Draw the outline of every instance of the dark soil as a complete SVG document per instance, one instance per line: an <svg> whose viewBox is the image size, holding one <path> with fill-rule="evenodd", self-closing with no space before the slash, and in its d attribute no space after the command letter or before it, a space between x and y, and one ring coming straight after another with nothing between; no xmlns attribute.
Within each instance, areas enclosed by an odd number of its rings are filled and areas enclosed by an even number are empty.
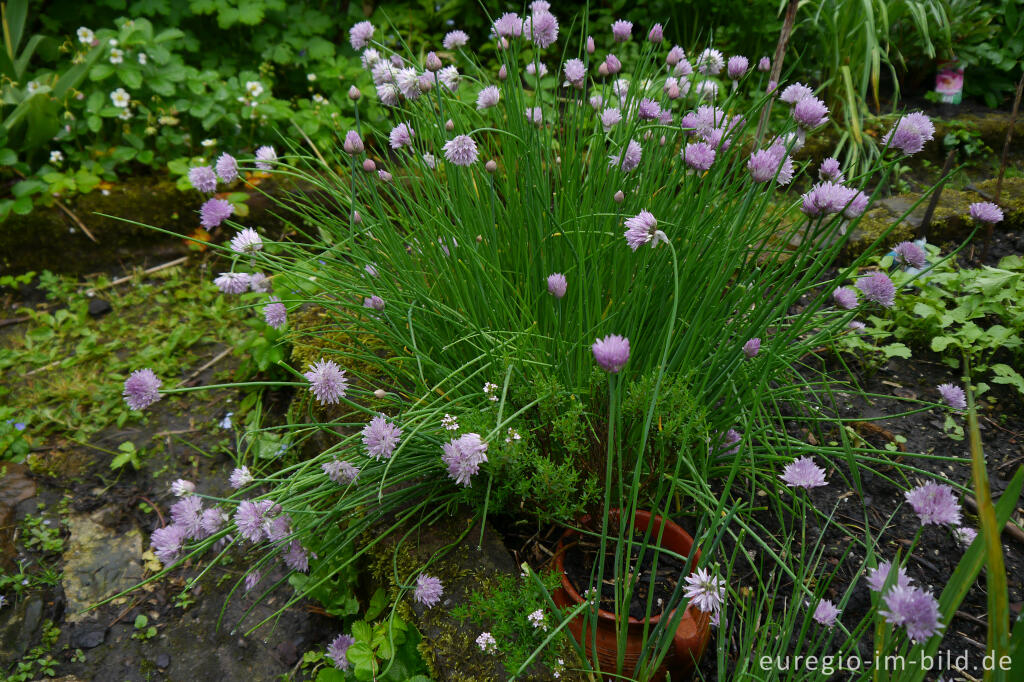
<svg viewBox="0 0 1024 682"><path fill-rule="evenodd" d="M640 619L647 617L648 599L652 604L650 617L662 613L662 605L671 599L684 572L685 564L654 546L648 546L641 556L644 539L644 532L634 532L629 562L629 575L638 575L629 606L629 617ZM582 538L566 547L564 563L567 576L578 594L582 595L595 585L597 571L596 566L600 549L599 543L591 538ZM604 566L604 578L601 585L600 608L613 613L617 611L615 601L616 549L614 545L607 545L603 560ZM648 540L648 544L654 542L653 538Z"/></svg>

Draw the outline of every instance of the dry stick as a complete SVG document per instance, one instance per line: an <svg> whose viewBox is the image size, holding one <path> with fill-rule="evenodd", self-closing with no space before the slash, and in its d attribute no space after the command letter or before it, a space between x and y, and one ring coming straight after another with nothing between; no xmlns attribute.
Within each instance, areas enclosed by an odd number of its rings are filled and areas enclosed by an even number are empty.
<svg viewBox="0 0 1024 682"><path fill-rule="evenodd" d="M936 207L945 184L956 158L956 148L954 147L947 155L940 177L939 184L935 189L928 203L924 214L916 232L916 239L927 239L928 230Z"/></svg>
<svg viewBox="0 0 1024 682"><path fill-rule="evenodd" d="M62 202L58 198L54 197L55 204L71 218L94 243L99 243L95 236L91 233L82 221ZM14 172L23 179L26 179L25 174L15 168Z"/></svg>
<svg viewBox="0 0 1024 682"><path fill-rule="evenodd" d="M1020 542L1024 543L1024 533L1012 520L1008 520L1004 526L1004 531L1009 535ZM965 494L964 499L971 508L977 513L978 508L977 503L973 497Z"/></svg>
<svg viewBox="0 0 1024 682"><path fill-rule="evenodd" d="M204 371L208 369L227 356L234 350L230 346L196 370L188 377L184 380L183 385L187 385L196 378Z"/></svg>
<svg viewBox="0 0 1024 682"><path fill-rule="evenodd" d="M998 204L1001 194L1001 190L1006 168L1008 161L1008 154L1019 111L1022 95L1022 91L1024 91L1024 76L1023 74L1016 88L1014 103L1009 124L1007 130L1001 157L1001 162L999 172L997 178L997 182L994 203ZM988 223L987 227L983 258L987 257L989 246L993 233L994 223Z"/></svg>
<svg viewBox="0 0 1024 682"><path fill-rule="evenodd" d="M147 275L182 264L188 260L189 256L183 256L176 259L145 270L141 273ZM118 278L101 287L88 289L84 294L88 295L94 294L101 290L125 283L135 278L134 274Z"/></svg>
<svg viewBox="0 0 1024 682"><path fill-rule="evenodd" d="M781 75L782 65L787 46L794 26L799 0L789 0L784 21L774 55L772 67L769 80L777 83ZM760 141L770 114L774 97L769 97L767 105L762 111L757 130L757 140Z"/></svg>

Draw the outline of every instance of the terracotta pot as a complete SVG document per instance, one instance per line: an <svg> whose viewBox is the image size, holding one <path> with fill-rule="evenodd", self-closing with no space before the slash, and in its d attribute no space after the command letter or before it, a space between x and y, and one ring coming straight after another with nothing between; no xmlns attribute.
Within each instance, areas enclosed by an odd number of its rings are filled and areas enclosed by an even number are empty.
<svg viewBox="0 0 1024 682"><path fill-rule="evenodd" d="M703 653L710 637L710 615L702 612L693 605L689 605L677 627L673 642L662 664L650 679L655 682L665 680L666 672L671 671L673 680L683 679L692 669ZM652 542L656 541L661 525L665 524L660 546L684 557L688 557L693 546L693 538L677 524L645 511L635 513L635 526L638 531L645 531L650 525ZM617 632L617 616L599 608L597 628L597 659L603 671L615 671L618 653ZM554 567L562 574L561 587L552 595L558 607L570 609L582 603L582 598L566 576L564 565L564 552L579 536L578 532L569 529L560 539L553 561ZM629 617L624 662L624 673L629 674L639 661L644 620ZM576 640L583 643L589 657L593 658L593 636L588 629L584 632L584 616L580 613L569 624L569 629ZM672 618L673 613L659 614L648 619L650 626L658 623L662 617ZM609 514L610 526L618 522L619 510L612 510ZM701 553L697 549L692 564L696 565ZM581 523L586 524L590 517L585 517Z"/></svg>

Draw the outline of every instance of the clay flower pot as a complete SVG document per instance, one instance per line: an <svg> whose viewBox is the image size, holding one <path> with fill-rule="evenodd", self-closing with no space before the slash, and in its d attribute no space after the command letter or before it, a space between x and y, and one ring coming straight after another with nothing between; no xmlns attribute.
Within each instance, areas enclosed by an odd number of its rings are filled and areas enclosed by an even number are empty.
<svg viewBox="0 0 1024 682"><path fill-rule="evenodd" d="M673 643L660 667L650 679L656 682L664 680L667 672L671 670L673 680L683 679L692 669L703 653L710 637L710 614L703 613L693 605L689 605L677 627ZM684 557L689 556L693 543L692 537L677 524L645 511L635 513L635 529L644 532L650 525L652 542L656 540L662 524L664 529L660 546ZM616 615L599 608L598 613L596 658L603 671L615 671L618 652ZM554 602L561 608L571 609L585 601L566 576L564 560L565 550L580 536L578 532L569 529L560 540L552 563L561 574L561 586L553 595ZM635 668L640 656L644 620L629 616L623 672L628 673ZM589 657L593 660L593 635L588 631L584 632L584 616L580 613L568 625L575 639L582 642ZM675 611L668 614L657 614L646 621L651 625L657 624L663 617L671 618ZM619 512L616 508L609 513L610 524L618 523ZM697 550L692 564L696 565L701 553ZM584 517L583 524L590 518Z"/></svg>

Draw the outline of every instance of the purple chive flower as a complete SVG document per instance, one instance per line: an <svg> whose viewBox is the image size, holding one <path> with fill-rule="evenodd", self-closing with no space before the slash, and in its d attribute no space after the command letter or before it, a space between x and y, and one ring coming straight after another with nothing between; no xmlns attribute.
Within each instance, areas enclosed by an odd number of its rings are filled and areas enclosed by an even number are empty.
<svg viewBox="0 0 1024 682"><path fill-rule="evenodd" d="M780 477L788 487L799 487L807 489L828 485L825 479L825 470L815 464L812 457L801 457L786 465Z"/></svg>
<svg viewBox="0 0 1024 682"><path fill-rule="evenodd" d="M350 129L346 134L343 144L343 148L345 152L351 155L355 155L363 153L365 149L362 139L358 132Z"/></svg>
<svg viewBox="0 0 1024 682"><path fill-rule="evenodd" d="M628 219L624 222L626 229L624 235L629 247L634 251L644 244L650 243L653 249L660 242L668 243L667 235L657 228L657 220L649 211L643 210L638 214Z"/></svg>
<svg viewBox="0 0 1024 682"><path fill-rule="evenodd" d="M171 493L177 497L181 497L195 493L196 487L193 482L183 479L178 479L171 483Z"/></svg>
<svg viewBox="0 0 1024 682"><path fill-rule="evenodd" d="M818 602L813 615L813 619L820 624L827 627L831 627L835 625L839 612L837 608L831 600L822 600Z"/></svg>
<svg viewBox="0 0 1024 682"><path fill-rule="evenodd" d="M181 499L170 507L170 515L174 525L184 529L186 536L190 538L198 538L202 536L202 523L203 511L202 500L193 494Z"/></svg>
<svg viewBox="0 0 1024 682"><path fill-rule="evenodd" d="M758 66L758 70L761 72L766 72L770 71L771 67L771 60L766 56L759 59Z"/></svg>
<svg viewBox="0 0 1024 682"><path fill-rule="evenodd" d="M123 396L126 403L133 410L142 410L158 401L161 397L159 392L162 382L151 369L146 368L133 372L124 382Z"/></svg>
<svg viewBox="0 0 1024 682"><path fill-rule="evenodd" d="M561 299L565 296L567 289L567 281L565 275L560 273L553 273L547 277L547 284L548 292L557 299Z"/></svg>
<svg viewBox="0 0 1024 682"><path fill-rule="evenodd" d="M411 146L412 142L412 138L415 134L414 129L406 123L400 123L392 129L389 135L390 145L392 149L398 149L404 146Z"/></svg>
<svg viewBox="0 0 1024 682"><path fill-rule="evenodd" d="M609 75L614 75L620 72L622 67L621 61L613 54L608 54L603 62L603 66Z"/></svg>
<svg viewBox="0 0 1024 682"><path fill-rule="evenodd" d="M466 487L471 487L471 477L478 473L480 464L488 461L486 454L488 444L481 439L478 433L470 433L452 440L443 446L442 460L447 467L449 477L457 483Z"/></svg>
<svg viewBox="0 0 1024 682"><path fill-rule="evenodd" d="M243 293L249 289L251 278L249 274L237 272L230 272L226 273L222 273L214 280L214 284L219 288L222 293L234 295Z"/></svg>
<svg viewBox="0 0 1024 682"><path fill-rule="evenodd" d="M622 19L614 21L611 27L614 41L617 42L625 42L631 39L632 24L633 23Z"/></svg>
<svg viewBox="0 0 1024 682"><path fill-rule="evenodd" d="M252 254L262 249L262 240L258 233L252 228L245 228L234 237L231 241L231 247L234 252L245 254Z"/></svg>
<svg viewBox="0 0 1024 682"><path fill-rule="evenodd" d="M829 181L837 183L844 183L844 177L838 160L832 157L823 160L819 168L819 178L824 181Z"/></svg>
<svg viewBox="0 0 1024 682"><path fill-rule="evenodd" d="M798 125L806 129L811 129L821 125L827 121L829 111L824 102L814 96L809 96L798 101L792 109L792 116Z"/></svg>
<svg viewBox="0 0 1024 682"><path fill-rule="evenodd" d="M278 158L275 149L271 146L265 145L258 148L255 153L256 160L255 165L261 170L268 171L272 169L273 164L277 162Z"/></svg>
<svg viewBox="0 0 1024 682"><path fill-rule="evenodd" d="M628 361L630 353L630 347L628 339L619 335L609 335L602 339L595 340L592 350L596 362L603 369L611 373L618 373Z"/></svg>
<svg viewBox="0 0 1024 682"><path fill-rule="evenodd" d="M577 88L582 88L586 74L585 67L582 61L576 57L567 61L564 66L564 72L567 82Z"/></svg>
<svg viewBox="0 0 1024 682"><path fill-rule="evenodd" d="M785 87L780 96L780 101L793 105L806 98L813 96L813 91L808 87L798 82Z"/></svg>
<svg viewBox="0 0 1024 682"><path fill-rule="evenodd" d="M285 539L292 534L291 519L287 514L283 514L274 518L264 522L263 530L268 540L274 543L277 543Z"/></svg>
<svg viewBox="0 0 1024 682"><path fill-rule="evenodd" d="M924 268L927 264L927 257L926 253L921 247L914 243L909 241L905 241L896 245L893 249L895 256L895 262L907 266L919 269Z"/></svg>
<svg viewBox="0 0 1024 682"><path fill-rule="evenodd" d="M866 581L870 590L877 592L881 592L890 576L894 567L890 561L883 561L878 564L878 566L869 570L866 575ZM913 581L907 574L906 569L902 566L898 568L896 576L893 580L893 586L897 586L903 588L909 587Z"/></svg>
<svg viewBox="0 0 1024 682"><path fill-rule="evenodd" d="M965 393L961 387L956 385L947 383L936 386L943 401L950 407L957 409L965 409L967 405Z"/></svg>
<svg viewBox="0 0 1024 682"><path fill-rule="evenodd" d="M267 324L275 329L281 329L287 323L287 310L284 304L276 297L270 297L270 301L263 309L264 318Z"/></svg>
<svg viewBox="0 0 1024 682"><path fill-rule="evenodd" d="M441 84L450 91L453 92L457 91L460 83L460 75L457 68L454 66L448 66L441 69L437 72L437 77Z"/></svg>
<svg viewBox="0 0 1024 682"><path fill-rule="evenodd" d="M523 32L526 37L534 42L539 48L545 48L554 43L557 39L559 27L557 20L549 11L535 11L524 23Z"/></svg>
<svg viewBox="0 0 1024 682"><path fill-rule="evenodd" d="M311 366L309 370L304 375L310 383L309 389L316 397L321 404L335 404L345 396L349 384L345 376L345 371L331 360L322 359Z"/></svg>
<svg viewBox="0 0 1024 682"><path fill-rule="evenodd" d="M539 107L526 107L524 114L527 120L539 126L543 121L542 109Z"/></svg>
<svg viewBox="0 0 1024 682"><path fill-rule="evenodd" d="M959 526L961 518L961 509L951 486L932 482L928 482L905 492L905 498L919 517L922 525L932 524L941 525Z"/></svg>
<svg viewBox="0 0 1024 682"><path fill-rule="evenodd" d="M494 35L507 38L521 36L523 29L523 21L514 13L505 13L499 19L495 20L492 30Z"/></svg>
<svg viewBox="0 0 1024 682"><path fill-rule="evenodd" d="M669 66L675 66L685 59L685 52L680 46L676 45L669 50L666 56L666 64Z"/></svg>
<svg viewBox="0 0 1024 682"><path fill-rule="evenodd" d="M362 429L362 439L368 455L375 459L390 459L401 438L402 430L394 424L388 423L384 415L377 415Z"/></svg>
<svg viewBox="0 0 1024 682"><path fill-rule="evenodd" d="M392 179L392 174L386 170L380 169L382 170L378 170L378 176L382 181L386 182L390 182Z"/></svg>
<svg viewBox="0 0 1024 682"><path fill-rule="evenodd" d="M467 44L470 37L462 30L455 30L446 34L442 42L442 46L447 50L454 50Z"/></svg>
<svg viewBox="0 0 1024 682"><path fill-rule="evenodd" d="M742 349L747 358L752 358L758 355L761 346L761 342L760 338L755 337L750 339L743 345Z"/></svg>
<svg viewBox="0 0 1024 682"><path fill-rule="evenodd" d="M779 185L787 185L792 179L794 172L793 162L780 143L776 143L768 148L753 152L749 158L747 166L754 181L759 182L767 182L775 178Z"/></svg>
<svg viewBox="0 0 1024 682"><path fill-rule="evenodd" d="M263 539L265 518L274 505L270 500L261 500L255 501L243 500L236 509L233 519L240 534L251 542L256 543Z"/></svg>
<svg viewBox="0 0 1024 682"><path fill-rule="evenodd" d="M217 178L213 169L209 166L199 166L188 169L188 178L193 187L201 192L208 193L212 193L216 191L217 183Z"/></svg>
<svg viewBox="0 0 1024 682"><path fill-rule="evenodd" d="M332 461L322 464L321 467L327 478L340 485L352 484L358 476L359 469L347 461L334 459Z"/></svg>
<svg viewBox="0 0 1024 682"><path fill-rule="evenodd" d="M661 23L656 23L650 30L648 34L648 40L653 43L659 43L663 41L663 27Z"/></svg>
<svg viewBox="0 0 1024 682"><path fill-rule="evenodd" d="M864 322L854 320L849 322L847 326L850 330L854 331L858 331L864 330L866 326Z"/></svg>
<svg viewBox="0 0 1024 682"><path fill-rule="evenodd" d="M495 106L498 104L500 97L500 92L498 87L492 85L484 88L479 92L477 99L477 109L481 110Z"/></svg>
<svg viewBox="0 0 1024 682"><path fill-rule="evenodd" d="M255 588L262 579L262 572L257 570L252 570L245 575L244 583L245 591L248 592Z"/></svg>
<svg viewBox="0 0 1024 682"><path fill-rule="evenodd" d="M231 487L237 490L249 484L254 480L252 475L247 466L241 466L233 470L229 478L229 483Z"/></svg>
<svg viewBox="0 0 1024 682"><path fill-rule="evenodd" d="M157 558L165 565L171 564L178 559L181 554L184 543L187 538L187 531L182 527L175 525L170 525L155 530L151 537L151 545Z"/></svg>
<svg viewBox="0 0 1024 682"><path fill-rule="evenodd" d="M721 52L712 48L706 48L697 58L695 64L699 73L706 75L718 75L725 66L724 58Z"/></svg>
<svg viewBox="0 0 1024 682"><path fill-rule="evenodd" d="M414 67L406 67L398 71L395 75L395 83L402 95L410 101L415 101L421 94L423 90L421 79L421 75ZM426 78L427 83L432 84L434 78L427 74L423 74Z"/></svg>
<svg viewBox="0 0 1024 682"><path fill-rule="evenodd" d="M292 570L304 573L308 571L309 567L308 555L306 551L297 540L292 540L287 551L283 554L283 559L287 567Z"/></svg>
<svg viewBox="0 0 1024 682"><path fill-rule="evenodd" d="M954 537L958 542L967 547L971 545L977 537L978 533L976 529L964 526L951 529Z"/></svg>
<svg viewBox="0 0 1024 682"><path fill-rule="evenodd" d="M868 276L862 277L856 281L856 286L864 295L866 299L877 303L885 307L890 307L894 304L895 298L895 286L887 275L879 272Z"/></svg>
<svg viewBox="0 0 1024 682"><path fill-rule="evenodd" d="M239 177L237 162L231 155L224 153L217 159L215 166L216 172L221 181L228 183L232 182Z"/></svg>
<svg viewBox="0 0 1024 682"><path fill-rule="evenodd" d="M378 98L383 105L391 107L399 106L400 100L400 91L395 83L383 83L376 86L376 90ZM348 147L344 149L350 154L361 153L362 149L360 140L359 151L349 151ZM346 142L349 140L346 136Z"/></svg>
<svg viewBox="0 0 1024 682"><path fill-rule="evenodd" d="M617 108L605 108L600 115L601 124L605 132L609 132L612 128L622 120L621 111Z"/></svg>
<svg viewBox="0 0 1024 682"><path fill-rule="evenodd" d="M443 587L442 583L438 578L425 574L420 574L417 578L417 582L414 594L414 600L423 605L428 607L432 607L439 602L443 593Z"/></svg>
<svg viewBox="0 0 1024 682"><path fill-rule="evenodd" d="M627 145L625 152L621 157L621 167L623 172L630 172L638 166L642 158L642 146L632 138ZM613 167L619 166L620 162L620 155L611 155L609 165Z"/></svg>
<svg viewBox="0 0 1024 682"><path fill-rule="evenodd" d="M938 602L931 593L917 587L905 587L895 586L883 597L887 609L878 613L889 623L906 628L908 636L916 642L927 640L942 629L941 616Z"/></svg>
<svg viewBox="0 0 1024 682"><path fill-rule="evenodd" d="M696 83L695 88L695 92L699 98L714 100L718 93L718 87L717 83L711 80L703 80Z"/></svg>
<svg viewBox="0 0 1024 682"><path fill-rule="evenodd" d="M974 220L993 224L1002 221L1004 217L1002 210L996 204L989 202L976 202L969 205L969 211L970 217Z"/></svg>
<svg viewBox="0 0 1024 682"><path fill-rule="evenodd" d="M269 278L261 272L251 273L249 280L249 287L251 291L258 293L268 293L273 289Z"/></svg>
<svg viewBox="0 0 1024 682"><path fill-rule="evenodd" d="M208 536L216 533L219 531L226 519L226 515L219 509L215 508L211 508L203 511L201 518L201 527L204 534Z"/></svg>
<svg viewBox="0 0 1024 682"><path fill-rule="evenodd" d="M700 568L685 577L686 586L684 596L700 610L705 613L719 613L724 600L725 587L724 580L715 576L705 568Z"/></svg>
<svg viewBox="0 0 1024 682"><path fill-rule="evenodd" d="M737 430L730 428L721 439L721 447L726 455L736 455L739 451L740 444L742 441L742 436Z"/></svg>
<svg viewBox="0 0 1024 682"><path fill-rule="evenodd" d="M330 658L336 668L343 671L347 671L350 667L350 663L347 657L347 650L355 643L355 639L351 635L345 634L339 634L328 646L326 652L327 657Z"/></svg>
<svg viewBox="0 0 1024 682"><path fill-rule="evenodd" d="M363 49L370 41L376 29L370 21L363 21L352 26L349 33L351 47L357 52Z"/></svg>
<svg viewBox="0 0 1024 682"><path fill-rule="evenodd" d="M827 181L816 184L809 192L802 195L802 211L809 216L828 215L843 212L846 217L853 218L863 213L867 203L867 196L857 190L832 182Z"/></svg>
<svg viewBox="0 0 1024 682"><path fill-rule="evenodd" d="M685 145L682 156L685 162L692 168L699 171L706 171L710 169L716 157L716 149L706 142L700 141Z"/></svg>
<svg viewBox="0 0 1024 682"><path fill-rule="evenodd" d="M661 112L660 105L655 101L649 98L642 98L637 109L637 113L640 119L645 120L652 120L660 118Z"/></svg>
<svg viewBox="0 0 1024 682"><path fill-rule="evenodd" d="M459 135L446 143L443 148L446 158L450 163L460 166L470 166L478 159L478 153L476 143L472 138L466 135Z"/></svg>
<svg viewBox="0 0 1024 682"><path fill-rule="evenodd" d="M734 56L729 58L726 69L729 78L733 80L737 80L743 77L749 68L749 62L747 58L743 56Z"/></svg>
<svg viewBox="0 0 1024 682"><path fill-rule="evenodd" d="M384 300L380 297L374 294L373 296L364 298L363 307L379 311L383 310L385 306Z"/></svg>
<svg viewBox="0 0 1024 682"><path fill-rule="evenodd" d="M855 290L847 287L838 287L832 292L833 299L837 306L847 310L851 310L857 306L857 295Z"/></svg>
<svg viewBox="0 0 1024 682"><path fill-rule="evenodd" d="M914 155L923 149L925 142L932 140L934 135L934 126L928 116L919 111L906 115L899 120L894 128L885 134L882 139L882 143L907 155Z"/></svg>

